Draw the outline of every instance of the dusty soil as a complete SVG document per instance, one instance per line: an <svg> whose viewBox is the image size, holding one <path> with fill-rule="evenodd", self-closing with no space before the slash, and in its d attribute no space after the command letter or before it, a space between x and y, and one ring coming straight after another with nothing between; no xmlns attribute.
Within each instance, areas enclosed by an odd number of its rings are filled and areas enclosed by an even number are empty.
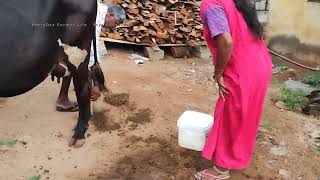
<svg viewBox="0 0 320 180"><path fill-rule="evenodd" d="M192 174L197 171L209 167L210 163L200 157L200 153L178 147L176 121L185 110L193 110L212 114L217 96L217 91L211 79L212 68L210 60L190 59L169 59L159 62L147 62L139 67L128 59L130 52L113 48L103 59L102 67L106 75L109 88L116 94L124 93L129 96L101 99L93 104L93 110L94 114L88 131L86 144L80 149L69 148L67 143L72 134L72 129L76 123L77 113L60 113L55 111L54 103L60 86L48 80L33 90L21 96L5 99L0 99L0 139L15 138L20 142L12 146L0 146L0 180L15 180L26 179L31 176L41 175L41 179L68 180L165 180L173 179L182 180L194 179ZM270 87L262 122L257 140L256 150L250 167L243 171L232 172L232 179L236 180L257 179L287 179L316 180L320 175L320 159L319 152L316 147L320 134L320 121L315 118L276 108L270 98L278 92L279 84L274 84ZM74 98L72 90L69 94Z"/></svg>

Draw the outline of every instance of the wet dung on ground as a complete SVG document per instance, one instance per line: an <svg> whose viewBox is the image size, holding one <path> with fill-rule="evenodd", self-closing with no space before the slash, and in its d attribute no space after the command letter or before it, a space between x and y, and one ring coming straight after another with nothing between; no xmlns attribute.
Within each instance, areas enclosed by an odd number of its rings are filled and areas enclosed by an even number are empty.
<svg viewBox="0 0 320 180"><path fill-rule="evenodd" d="M149 144L153 147L132 153L130 156L126 156L122 157L119 161L115 163L115 166L111 168L110 172L106 174L99 174L96 179L100 180L105 179L111 180L115 179L138 180L145 180L149 179L162 180L177 179L186 180L193 179L193 173L202 169L210 166L210 162L205 160L200 157L200 152L191 151L177 147L177 141L169 142L159 137L151 136L149 138L143 139L138 137L128 139L129 143L133 142L129 140L134 140L131 148L133 148L137 142L144 142Z"/></svg>
<svg viewBox="0 0 320 180"><path fill-rule="evenodd" d="M133 123L131 128L135 128L139 125L144 125L150 122L151 122L152 114L152 110L149 108L145 108L147 109L141 109L136 113L131 116L127 117L126 122L131 122Z"/></svg>
<svg viewBox="0 0 320 180"><path fill-rule="evenodd" d="M109 118L107 114L110 111L104 110L106 111L98 111L93 113L93 117L91 119L96 129L97 130L103 132L108 131L117 130L121 128L120 124L114 122Z"/></svg>

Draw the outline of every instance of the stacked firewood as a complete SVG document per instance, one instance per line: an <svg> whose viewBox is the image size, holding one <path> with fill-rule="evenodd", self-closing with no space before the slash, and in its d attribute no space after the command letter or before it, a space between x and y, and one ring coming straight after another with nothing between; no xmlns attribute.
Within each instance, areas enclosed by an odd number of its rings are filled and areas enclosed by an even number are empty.
<svg viewBox="0 0 320 180"><path fill-rule="evenodd" d="M302 109L303 113L310 115L312 115L316 117L320 117L320 90L316 90L312 92L311 93L311 94L307 96L308 100L308 101L305 107Z"/></svg>
<svg viewBox="0 0 320 180"><path fill-rule="evenodd" d="M104 29L102 35L111 39L127 41L135 43L175 44L186 44L194 46L203 44L204 40L202 33L203 33L203 27L201 23L200 15L199 0L184 0L186 1L178 0L113 0L113 3L122 6L125 10L127 14L127 20L122 24L112 29Z"/></svg>

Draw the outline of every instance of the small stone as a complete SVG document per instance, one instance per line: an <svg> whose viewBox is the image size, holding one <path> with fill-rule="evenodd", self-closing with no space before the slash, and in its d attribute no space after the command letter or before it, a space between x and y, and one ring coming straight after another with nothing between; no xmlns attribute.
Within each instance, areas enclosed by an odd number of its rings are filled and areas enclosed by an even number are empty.
<svg viewBox="0 0 320 180"><path fill-rule="evenodd" d="M310 85L297 81L291 80L289 80L284 83L285 85L289 90L294 91L298 93L302 93L301 92L305 93L305 95L310 95L312 91L318 90Z"/></svg>
<svg viewBox="0 0 320 180"><path fill-rule="evenodd" d="M79 166L74 166L74 168L77 168Z"/></svg>
<svg viewBox="0 0 320 180"><path fill-rule="evenodd" d="M271 148L271 151L273 155L278 156L284 156L288 154L288 151L286 147L280 146L275 146Z"/></svg>
<svg viewBox="0 0 320 180"><path fill-rule="evenodd" d="M275 104L276 107L280 109L285 109L285 105L284 102L280 101L277 101Z"/></svg>
<svg viewBox="0 0 320 180"><path fill-rule="evenodd" d="M57 136L58 138L62 138L63 136L63 135L60 131Z"/></svg>
<svg viewBox="0 0 320 180"><path fill-rule="evenodd" d="M272 164L276 162L275 160L271 160L270 159L269 164Z"/></svg>
<svg viewBox="0 0 320 180"><path fill-rule="evenodd" d="M49 170L44 170L44 173L49 173Z"/></svg>
<svg viewBox="0 0 320 180"><path fill-rule="evenodd" d="M22 145L27 145L27 142L25 141L20 141L20 143L24 144Z"/></svg>
<svg viewBox="0 0 320 180"><path fill-rule="evenodd" d="M269 136L270 142L274 145L279 145L279 143L272 137L270 138Z"/></svg>
<svg viewBox="0 0 320 180"><path fill-rule="evenodd" d="M286 178L289 178L289 172L283 169L280 169L279 172L280 175Z"/></svg>
<svg viewBox="0 0 320 180"><path fill-rule="evenodd" d="M280 144L280 146L286 146L286 142L284 141L282 141L278 144Z"/></svg>

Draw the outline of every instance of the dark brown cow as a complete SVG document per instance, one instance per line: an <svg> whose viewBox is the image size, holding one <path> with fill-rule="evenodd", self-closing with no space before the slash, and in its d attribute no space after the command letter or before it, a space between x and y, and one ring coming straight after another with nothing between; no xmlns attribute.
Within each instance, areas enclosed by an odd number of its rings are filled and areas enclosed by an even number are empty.
<svg viewBox="0 0 320 180"><path fill-rule="evenodd" d="M61 64L68 69L72 77L80 110L78 120L73 137L70 145L81 146L84 142L84 136L88 126L88 121L90 117L90 98L89 94L90 90L88 63L91 44L95 31L94 23L96 18L97 4L96 0L11 0L0 2L0 33L1 37L0 46L0 97L10 97L22 94L32 89L46 79L53 70L57 64Z"/></svg>

